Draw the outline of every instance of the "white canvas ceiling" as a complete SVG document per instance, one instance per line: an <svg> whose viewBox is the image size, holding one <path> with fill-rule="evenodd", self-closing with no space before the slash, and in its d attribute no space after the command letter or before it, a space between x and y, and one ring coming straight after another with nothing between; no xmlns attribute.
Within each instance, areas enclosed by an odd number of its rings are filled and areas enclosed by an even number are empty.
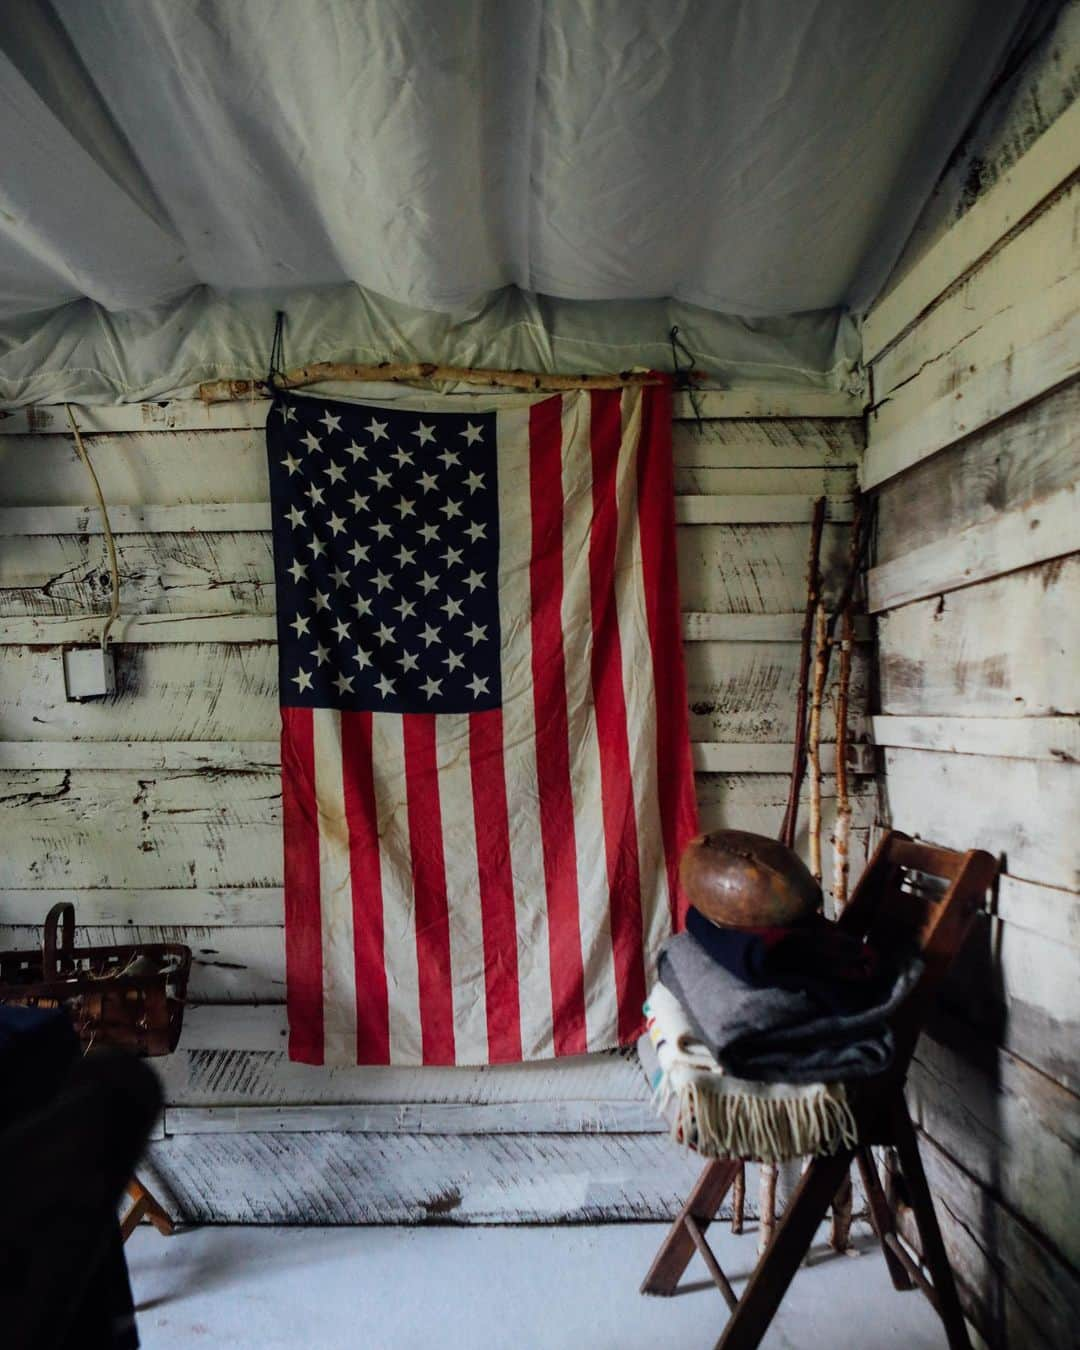
<svg viewBox="0 0 1080 1350"><path fill-rule="evenodd" d="M822 320L791 317L864 305L881 285L939 171L980 101L1031 4L1021 0L412 0L25 0L4 6L0 50L0 399L42 397L42 375L80 367L86 397L137 397L213 373L251 373L266 357L268 315L283 294L310 316L296 360L379 353L449 358L424 343L468 343L468 317L492 312L492 293L511 286L529 295L511 304L544 324L544 302L592 366L632 363L613 349L643 326L681 314L722 364L788 365L818 375L846 366L847 348L822 350ZM320 293L340 318L332 336L316 320ZM500 354L498 327L471 348L485 360ZM675 302L638 310L578 302ZM560 360L539 341L532 358ZM207 330L193 344L191 322Z"/></svg>

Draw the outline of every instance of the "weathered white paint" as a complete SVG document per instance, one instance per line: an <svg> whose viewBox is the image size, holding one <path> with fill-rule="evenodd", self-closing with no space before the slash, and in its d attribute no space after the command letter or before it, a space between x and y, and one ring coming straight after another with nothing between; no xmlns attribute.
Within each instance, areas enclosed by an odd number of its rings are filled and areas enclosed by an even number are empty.
<svg viewBox="0 0 1080 1350"><path fill-rule="evenodd" d="M1080 559L1075 555L882 614L879 620L879 665L882 709L885 714L1002 717L1038 717L1080 713L1080 687L1073 636L1080 607Z"/></svg>
<svg viewBox="0 0 1080 1350"><path fill-rule="evenodd" d="M1080 283L1075 274L1059 283L1048 296L1035 291L1029 298L986 323L982 335L988 345L1004 353L996 359L979 363L974 352L959 353L954 364L970 372L967 379L956 378L961 389L950 388L879 440L871 439L861 478L864 489L872 488L1069 379L1080 370Z"/></svg>
<svg viewBox="0 0 1080 1350"><path fill-rule="evenodd" d="M952 848L984 848L996 855L1005 854L1009 872L1024 879L1080 890L1080 833L1076 832L1077 798L1076 768L1073 764L886 748L885 753L886 779L891 817L900 826L932 842Z"/></svg>
<svg viewBox="0 0 1080 1350"><path fill-rule="evenodd" d="M1080 895L1071 890L1048 886L1024 880L1006 873L1000 876L994 901L994 912L1001 921L1019 926L1040 934L1048 940L1080 950Z"/></svg>
<svg viewBox="0 0 1080 1350"><path fill-rule="evenodd" d="M871 570L868 579L868 605L873 614L928 596L947 592L1054 558L1062 557L1080 549L1080 483L1075 483L1019 510L969 527L948 539L929 544Z"/></svg>
<svg viewBox="0 0 1080 1350"><path fill-rule="evenodd" d="M196 1222L340 1224L491 1223L543 1223L666 1218L675 1215L700 1168L700 1160L681 1152L662 1134L628 1134L436 1136L420 1134L261 1134L176 1135L150 1147L149 1163L186 1219Z"/></svg>
<svg viewBox="0 0 1080 1350"><path fill-rule="evenodd" d="M872 719L874 739L878 745L971 755L986 755L1010 758L1051 760L1068 763L1080 763L1080 717L1015 718L915 717L877 716Z"/></svg>
<svg viewBox="0 0 1080 1350"><path fill-rule="evenodd" d="M1080 1229L1075 1221L1074 1197L1061 1180L1073 1174L1080 1160L1080 1101L1068 1091L1005 1050L990 1049L981 1065L966 1059L960 1039L964 1029L958 1028L957 1044L948 1048L924 1036L909 1081L909 1098L915 1120L986 1186L995 1190L1034 1230L1044 1232L1070 1262L1080 1266Z"/></svg>
<svg viewBox="0 0 1080 1350"><path fill-rule="evenodd" d="M943 453L922 462L882 486L877 495L875 563L885 563L922 546L945 541L959 531L993 519L1072 484L1080 474L1080 381L1072 381L969 437Z"/></svg>
<svg viewBox="0 0 1080 1350"><path fill-rule="evenodd" d="M163 1124L166 1135L240 1133L307 1133L327 1131L368 1134L412 1133L430 1135L564 1134L655 1134L667 1132L643 1089L640 1102L603 1102L565 1099L524 1103L486 1104L438 1103L379 1103L261 1107L167 1108Z"/></svg>
<svg viewBox="0 0 1080 1350"><path fill-rule="evenodd" d="M1063 183L1076 169L1076 146L1080 141L1080 102L1075 103L1039 138L1028 152L955 224L899 282L879 299L862 324L863 360L869 363L910 326L950 286L978 264L988 252Z"/></svg>
<svg viewBox="0 0 1080 1350"><path fill-rule="evenodd" d="M284 921L283 890L278 886L206 889L186 888L161 889L143 888L22 889L8 888L0 893L0 925L40 925L49 909L57 902L71 902L77 906L77 919L83 929L101 926L119 929L124 925L160 926L180 923L200 929L219 927L233 928L281 925ZM94 933L88 933L87 941L96 941Z"/></svg>

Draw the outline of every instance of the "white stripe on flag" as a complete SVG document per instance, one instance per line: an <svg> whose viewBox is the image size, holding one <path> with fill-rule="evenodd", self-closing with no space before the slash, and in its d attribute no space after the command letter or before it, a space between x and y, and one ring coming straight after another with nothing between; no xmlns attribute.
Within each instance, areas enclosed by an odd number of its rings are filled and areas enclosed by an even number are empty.
<svg viewBox="0 0 1080 1350"><path fill-rule="evenodd" d="M488 1061L488 1049L484 941L471 772L469 727L470 714L443 714L436 719L438 778L447 889L454 1030L455 1059L458 1064L482 1064Z"/></svg>
<svg viewBox="0 0 1080 1350"><path fill-rule="evenodd" d="M643 402L640 391L626 390L622 398L622 447L619 463L617 491L619 522L616 574L616 598L623 664L623 680L630 737L630 775L633 788L642 892L643 932L647 985L651 987L660 943L671 933L668 885L659 804L655 678L651 660L645 659L650 651L638 506L638 466Z"/></svg>
<svg viewBox="0 0 1080 1350"><path fill-rule="evenodd" d="M529 466L529 407L499 412L498 443L501 448L498 475L500 533L499 578L504 742L511 859L517 928L522 1054L525 1060L554 1056L550 962L543 850L538 811L539 791L535 749L532 667L530 565L532 535Z"/></svg>
<svg viewBox="0 0 1080 1350"><path fill-rule="evenodd" d="M422 1050L416 936L402 717L394 713L372 713L372 753L375 770L375 788L384 918L384 959L386 967L389 1015L390 1061L396 1064L421 1064Z"/></svg>
<svg viewBox="0 0 1080 1350"><path fill-rule="evenodd" d="M599 811L601 768L591 669L592 627L590 540L592 515L591 402L587 394L563 397L562 488L564 503L563 559L564 590L562 610L570 741L570 769L576 836L580 934L584 975L586 1033L588 1046L610 1043L617 1020L617 995L611 929L605 834Z"/></svg>
<svg viewBox="0 0 1080 1350"><path fill-rule="evenodd" d="M324 1052L326 1063L356 1063L356 990L354 933L349 841L342 768L341 713L333 709L317 708L312 711L316 796L318 807L319 867L323 976Z"/></svg>

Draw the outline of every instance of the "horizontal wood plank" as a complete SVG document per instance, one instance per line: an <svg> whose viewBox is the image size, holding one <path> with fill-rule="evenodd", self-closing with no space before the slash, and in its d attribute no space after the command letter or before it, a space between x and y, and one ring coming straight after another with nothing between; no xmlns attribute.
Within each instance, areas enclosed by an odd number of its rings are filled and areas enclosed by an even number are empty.
<svg viewBox="0 0 1080 1350"><path fill-rule="evenodd" d="M864 489L873 488L1070 379L1080 370L1080 279L1070 275L1045 290L1024 279L1028 298L986 320L980 333L980 345L988 349L986 357L961 347L941 369L942 392L929 400L914 392L905 395L901 411L898 399L884 402L871 426L861 479ZM942 353L930 351L928 360Z"/></svg>
<svg viewBox="0 0 1080 1350"><path fill-rule="evenodd" d="M1043 761L994 758L886 748L885 757L890 811L894 826L943 846L960 849L983 848L995 855L1004 854L1008 871L1019 878L1080 891L1080 839L1075 828L1076 812L1075 766Z"/></svg>
<svg viewBox="0 0 1080 1350"><path fill-rule="evenodd" d="M1080 475L1080 380L1074 380L885 483L877 494L876 562L881 565L921 547L949 540L958 531L995 519L1071 485Z"/></svg>
<svg viewBox="0 0 1080 1350"><path fill-rule="evenodd" d="M1080 556L1073 555L883 614L878 621L881 710L888 715L924 715L1004 717L1038 717L1080 713L1080 682L1076 677L1076 655L1072 638L1080 605Z"/></svg>
<svg viewBox="0 0 1080 1350"><path fill-rule="evenodd" d="M929 1037L923 1037L908 1080L908 1096L916 1122L937 1143L963 1162L968 1171L1025 1222L1044 1234L1065 1260L1080 1268L1080 1228L1076 1225L1071 1180L1080 1164L1080 1098L1004 1050L989 1046L943 1045Z"/></svg>
<svg viewBox="0 0 1080 1350"><path fill-rule="evenodd" d="M1075 103L1037 139L1029 151L980 198L897 283L872 308L862 323L863 359L868 364L929 308L951 285L966 274L1079 168L1076 146L1080 143L1080 103Z"/></svg>
<svg viewBox="0 0 1080 1350"><path fill-rule="evenodd" d="M164 1134L292 1134L330 1131L339 1133L444 1135L569 1134L667 1134L667 1128L649 1101L603 1102L562 1098L552 1101L480 1105L453 1103L380 1103L260 1107L167 1108L164 1119Z"/></svg>
<svg viewBox="0 0 1080 1350"><path fill-rule="evenodd" d="M970 1317L999 1336L1001 1345L1031 1347L1035 1350L1056 1350L1070 1342L1075 1326L1075 1309L1080 1299L1080 1282L1075 1271L1057 1257L1051 1247L955 1159L925 1134L921 1136L921 1152L951 1266L959 1284L961 1298ZM911 1211L906 1212L904 1236L912 1234Z"/></svg>
<svg viewBox="0 0 1080 1350"><path fill-rule="evenodd" d="M191 1222L299 1224L536 1223L660 1220L675 1216L700 1167L700 1161L674 1148L665 1136L649 1134L438 1136L421 1134L262 1134L176 1135L150 1146L148 1180L157 1179L179 1215Z"/></svg>
<svg viewBox="0 0 1080 1350"><path fill-rule="evenodd" d="M868 607L874 613L937 594L944 593L1080 550L1080 483L1075 483L1021 509L970 527L945 540L925 546L872 569L868 577Z"/></svg>
<svg viewBox="0 0 1080 1350"><path fill-rule="evenodd" d="M1068 763L1080 763L1080 717L1011 718L917 717L877 716L872 719L874 740L879 745L970 755L985 755L1009 758L1051 760Z"/></svg>

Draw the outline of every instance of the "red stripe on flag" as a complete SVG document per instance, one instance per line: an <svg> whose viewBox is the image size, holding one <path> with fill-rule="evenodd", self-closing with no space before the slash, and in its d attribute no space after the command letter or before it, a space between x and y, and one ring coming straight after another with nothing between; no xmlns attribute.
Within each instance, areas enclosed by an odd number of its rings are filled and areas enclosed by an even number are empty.
<svg viewBox="0 0 1080 1350"><path fill-rule="evenodd" d="M681 929L688 906L677 881L680 853L697 830L697 810L688 729L688 704L678 596L671 433L671 388L666 384L644 389L641 437L637 455L638 507L646 612L651 646L657 718L657 757L661 823L668 877L673 926Z"/></svg>
<svg viewBox="0 0 1080 1350"><path fill-rule="evenodd" d="M318 1065L324 1062L323 971L320 882L319 822L316 795L313 714L311 708L281 707L281 738L285 895L285 940L290 1059Z"/></svg>
<svg viewBox="0 0 1080 1350"><path fill-rule="evenodd" d="M388 1064L390 1059L388 993L385 963L383 902L372 751L372 714L368 712L341 712L341 739L344 797L349 846L354 938L357 1039L357 1062L363 1064Z"/></svg>
<svg viewBox="0 0 1080 1350"><path fill-rule="evenodd" d="M471 773L484 952L488 1057L490 1062L520 1061L522 1057L515 902L511 863L508 809L503 754L503 722L501 709L472 714L469 720Z"/></svg>
<svg viewBox="0 0 1080 1350"><path fill-rule="evenodd" d="M569 760L569 738L561 610L563 595L562 400L556 397L534 404L530 411L530 495L532 530L530 581L533 685L540 824L547 900L554 1043L556 1055L580 1054L587 1050L583 963L579 921L576 848Z"/></svg>
<svg viewBox="0 0 1080 1350"><path fill-rule="evenodd" d="M431 714L403 714L407 804L413 881L423 1064L454 1064L455 1048L448 903L438 775L435 716Z"/></svg>
<svg viewBox="0 0 1080 1350"><path fill-rule="evenodd" d="M631 775L627 717L615 588L618 518L616 479L622 435L621 392L605 391L591 395L591 437L593 508L589 555L592 625L591 673L600 756L603 818L618 1009L619 1040L624 1043L640 1033L646 993L643 950L643 925L636 816Z"/></svg>

